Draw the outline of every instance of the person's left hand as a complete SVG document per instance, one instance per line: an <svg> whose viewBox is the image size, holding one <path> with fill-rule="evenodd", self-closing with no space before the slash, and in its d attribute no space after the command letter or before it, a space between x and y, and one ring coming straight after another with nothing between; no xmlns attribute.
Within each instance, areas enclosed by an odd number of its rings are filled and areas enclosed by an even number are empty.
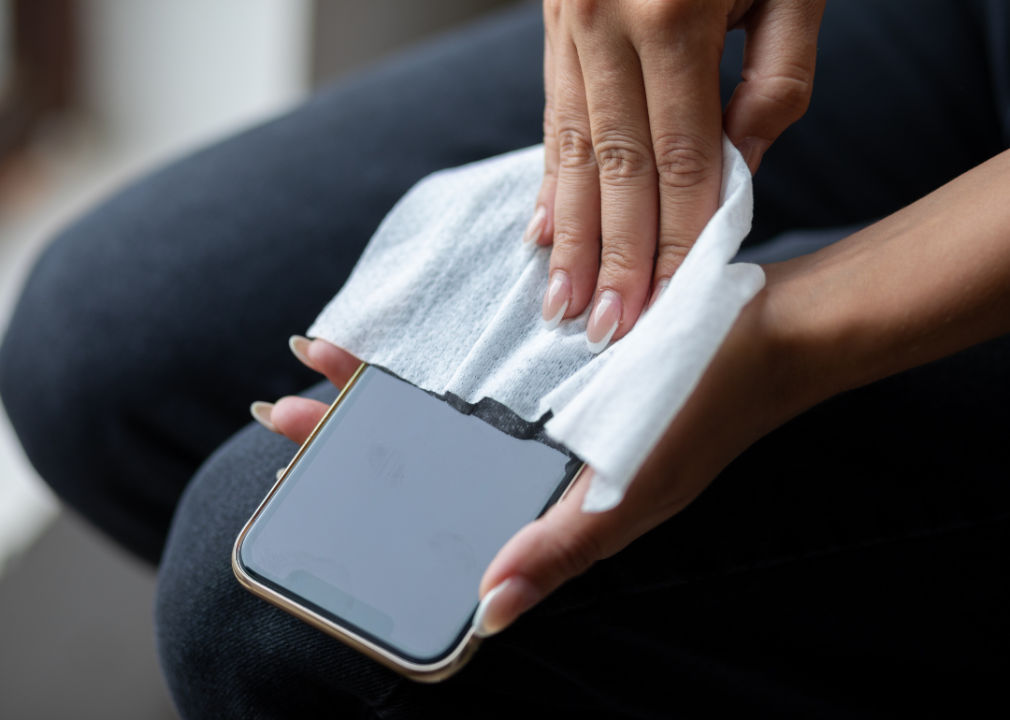
<svg viewBox="0 0 1010 720"><path fill-rule="evenodd" d="M592 472L585 471L567 495L540 518L524 527L501 549L484 574L479 591L482 601L474 620L480 635L495 634L570 578L585 571L598 560L613 555L641 535L686 507L732 459L757 439L811 403L805 402L797 382L786 382L790 366L776 334L777 323L765 290L745 308L697 387L637 475L619 506L604 513L586 513L580 509ZM298 397L286 397L274 404L254 403L253 414L262 424L300 444L305 440L328 408L325 403ZM304 364L328 377L336 386L343 386L360 363L352 355L324 341L293 338L292 349Z"/></svg>

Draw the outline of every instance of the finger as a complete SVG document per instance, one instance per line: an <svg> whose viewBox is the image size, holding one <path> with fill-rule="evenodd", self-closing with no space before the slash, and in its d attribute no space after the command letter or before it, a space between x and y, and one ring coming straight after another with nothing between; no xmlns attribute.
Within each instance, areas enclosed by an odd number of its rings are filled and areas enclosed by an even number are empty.
<svg viewBox="0 0 1010 720"><path fill-rule="evenodd" d="M649 19L647 30L634 37L641 61L648 105L652 147L656 165L659 211L659 235L653 279L654 294L675 273L705 225L717 209L722 171L722 122L719 89L719 63L726 19L718 16L715 2L708 7L709 16L691 19L695 30L689 34L678 31L686 20L678 16L676 3L655 4L659 16Z"/></svg>
<svg viewBox="0 0 1010 720"><path fill-rule="evenodd" d="M824 8L824 0L811 0L807 2L766 2L755 7L745 20L746 40L741 79L725 111L725 126L728 137L740 150L752 172L756 172L764 153L785 129L805 113L812 93L816 54L817 34Z"/></svg>
<svg viewBox="0 0 1010 720"><path fill-rule="evenodd" d="M611 340L621 338L634 324L644 307L651 284L657 237L657 181L642 72L637 53L624 38L604 30L575 36L586 79L586 95L600 187L602 240L599 272L595 288L593 306L587 326L587 339L593 352L600 352Z"/></svg>
<svg viewBox="0 0 1010 720"><path fill-rule="evenodd" d="M542 517L520 530L498 553L484 574L479 590L482 600L473 622L479 634L488 635L501 630L567 580L583 572L600 559L616 553L648 528L638 516L640 503L625 501L612 510L602 513L586 513L581 510L582 502L589 485L590 473L585 471L568 494Z"/></svg>
<svg viewBox="0 0 1010 720"><path fill-rule="evenodd" d="M289 348L296 358L308 367L324 375L337 387L343 387L360 365L361 361L350 353L322 339L317 338L312 340L298 335L293 335L289 340Z"/></svg>
<svg viewBox="0 0 1010 720"><path fill-rule="evenodd" d="M592 145L581 70L575 48L570 39L566 37L563 43L554 37L555 48L554 59L557 64L554 75L555 117L559 159L554 211L553 245L550 262L550 282L542 307L543 319L552 325L564 318L579 315L586 307L592 295L597 275L599 253L600 205L597 169Z"/></svg>
<svg viewBox="0 0 1010 720"><path fill-rule="evenodd" d="M549 3L545 3L544 82L545 100L543 128L544 134L544 155L545 161L544 176L534 209L534 213L524 233L523 239L524 243L550 244L553 233L553 219L557 181L558 159L558 147L554 114L554 66L552 45L550 39L552 21Z"/></svg>
<svg viewBox="0 0 1010 720"><path fill-rule="evenodd" d="M270 420L278 432L294 442L300 445L307 439L327 411L329 406L325 403L319 401L293 396L280 398L273 406L270 415Z"/></svg>

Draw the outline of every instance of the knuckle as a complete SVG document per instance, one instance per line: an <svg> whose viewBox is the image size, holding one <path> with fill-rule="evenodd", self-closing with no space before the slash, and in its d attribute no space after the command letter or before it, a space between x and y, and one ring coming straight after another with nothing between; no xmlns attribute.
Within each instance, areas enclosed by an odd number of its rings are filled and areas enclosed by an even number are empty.
<svg viewBox="0 0 1010 720"><path fill-rule="evenodd" d="M744 79L754 86L755 93L760 99L791 120L795 120L802 116L807 110L813 90L813 72L811 68L800 63L790 63L779 68L773 73L762 75L747 73Z"/></svg>
<svg viewBox="0 0 1010 720"><path fill-rule="evenodd" d="M567 577L573 577L581 574L594 564L602 555L601 545L591 533L582 532L559 534L555 536L554 541L555 552L559 570Z"/></svg>
<svg viewBox="0 0 1010 720"><path fill-rule="evenodd" d="M580 169L595 165L595 156L592 143L587 133L576 127L567 126L559 129L558 134L559 153L562 167Z"/></svg>
<svg viewBox="0 0 1010 720"><path fill-rule="evenodd" d="M668 276L672 275L682 265L694 243L679 238L661 242L658 252L657 263L657 270L659 275Z"/></svg>
<svg viewBox="0 0 1010 720"><path fill-rule="evenodd" d="M618 132L607 132L600 134L595 144L595 155L600 175L601 181L618 182L630 178L640 177L653 171L653 161L650 150L644 144L625 134Z"/></svg>
<svg viewBox="0 0 1010 720"><path fill-rule="evenodd" d="M654 27L666 28L689 21L703 7L712 3L707 2L697 3L684 0L646 0L640 2L636 10L638 20L647 26Z"/></svg>
<svg viewBox="0 0 1010 720"><path fill-rule="evenodd" d="M566 0L565 5L571 9L572 17L581 23L586 25L591 24L598 14L601 9L601 4L599 0Z"/></svg>
<svg viewBox="0 0 1010 720"><path fill-rule="evenodd" d="M628 23L630 36L639 44L665 54L671 53L682 63L713 62L717 65L721 56L724 35L726 31L726 16L723 4L709 0L638 0Z"/></svg>
<svg viewBox="0 0 1010 720"><path fill-rule="evenodd" d="M544 10L544 20L556 22L560 17L564 0L544 0L543 6Z"/></svg>
<svg viewBox="0 0 1010 720"><path fill-rule="evenodd" d="M654 142L657 174L660 186L679 188L693 187L702 183L708 176L712 163L712 154L703 149L704 145L692 136L680 134L669 134L658 137Z"/></svg>
<svg viewBox="0 0 1010 720"><path fill-rule="evenodd" d="M624 236L611 234L602 245L600 252L600 265L609 275L627 275L637 270L639 264L632 239Z"/></svg>
<svg viewBox="0 0 1010 720"><path fill-rule="evenodd" d="M581 240L582 235L578 230L567 223L559 222L555 228L553 236L553 241L554 251L558 253L562 256L569 256L577 252L581 248L583 244Z"/></svg>
<svg viewBox="0 0 1010 720"><path fill-rule="evenodd" d="M812 92L812 77L807 73L782 73L765 78L762 83L763 87L762 94L772 103L779 108L792 119L799 119L807 110Z"/></svg>

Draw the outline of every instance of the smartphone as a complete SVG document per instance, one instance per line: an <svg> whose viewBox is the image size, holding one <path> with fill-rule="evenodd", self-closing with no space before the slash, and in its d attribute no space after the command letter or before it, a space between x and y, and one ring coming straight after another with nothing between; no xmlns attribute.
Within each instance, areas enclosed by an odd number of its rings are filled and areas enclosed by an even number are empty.
<svg viewBox="0 0 1010 720"><path fill-rule="evenodd" d="M472 411L466 412L378 367L362 364L237 537L232 556L233 571L248 590L414 680L434 683L450 676L466 663L479 645L471 624L478 602L478 583L494 555L519 528L537 517L561 497L582 470L582 462L564 449L540 439L515 436L524 423L514 415L505 432Z"/></svg>

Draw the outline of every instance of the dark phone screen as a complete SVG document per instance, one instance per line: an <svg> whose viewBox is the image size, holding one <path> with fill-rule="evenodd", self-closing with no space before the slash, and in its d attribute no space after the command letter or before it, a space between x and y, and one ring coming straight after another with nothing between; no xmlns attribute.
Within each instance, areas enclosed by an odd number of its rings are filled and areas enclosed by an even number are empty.
<svg viewBox="0 0 1010 720"><path fill-rule="evenodd" d="M538 516L574 471L569 455L536 441L517 439L378 368L366 368L252 526L239 551L244 567L260 579L417 662L434 662L448 653L468 627L476 607L479 579L498 550L523 525Z"/></svg>

